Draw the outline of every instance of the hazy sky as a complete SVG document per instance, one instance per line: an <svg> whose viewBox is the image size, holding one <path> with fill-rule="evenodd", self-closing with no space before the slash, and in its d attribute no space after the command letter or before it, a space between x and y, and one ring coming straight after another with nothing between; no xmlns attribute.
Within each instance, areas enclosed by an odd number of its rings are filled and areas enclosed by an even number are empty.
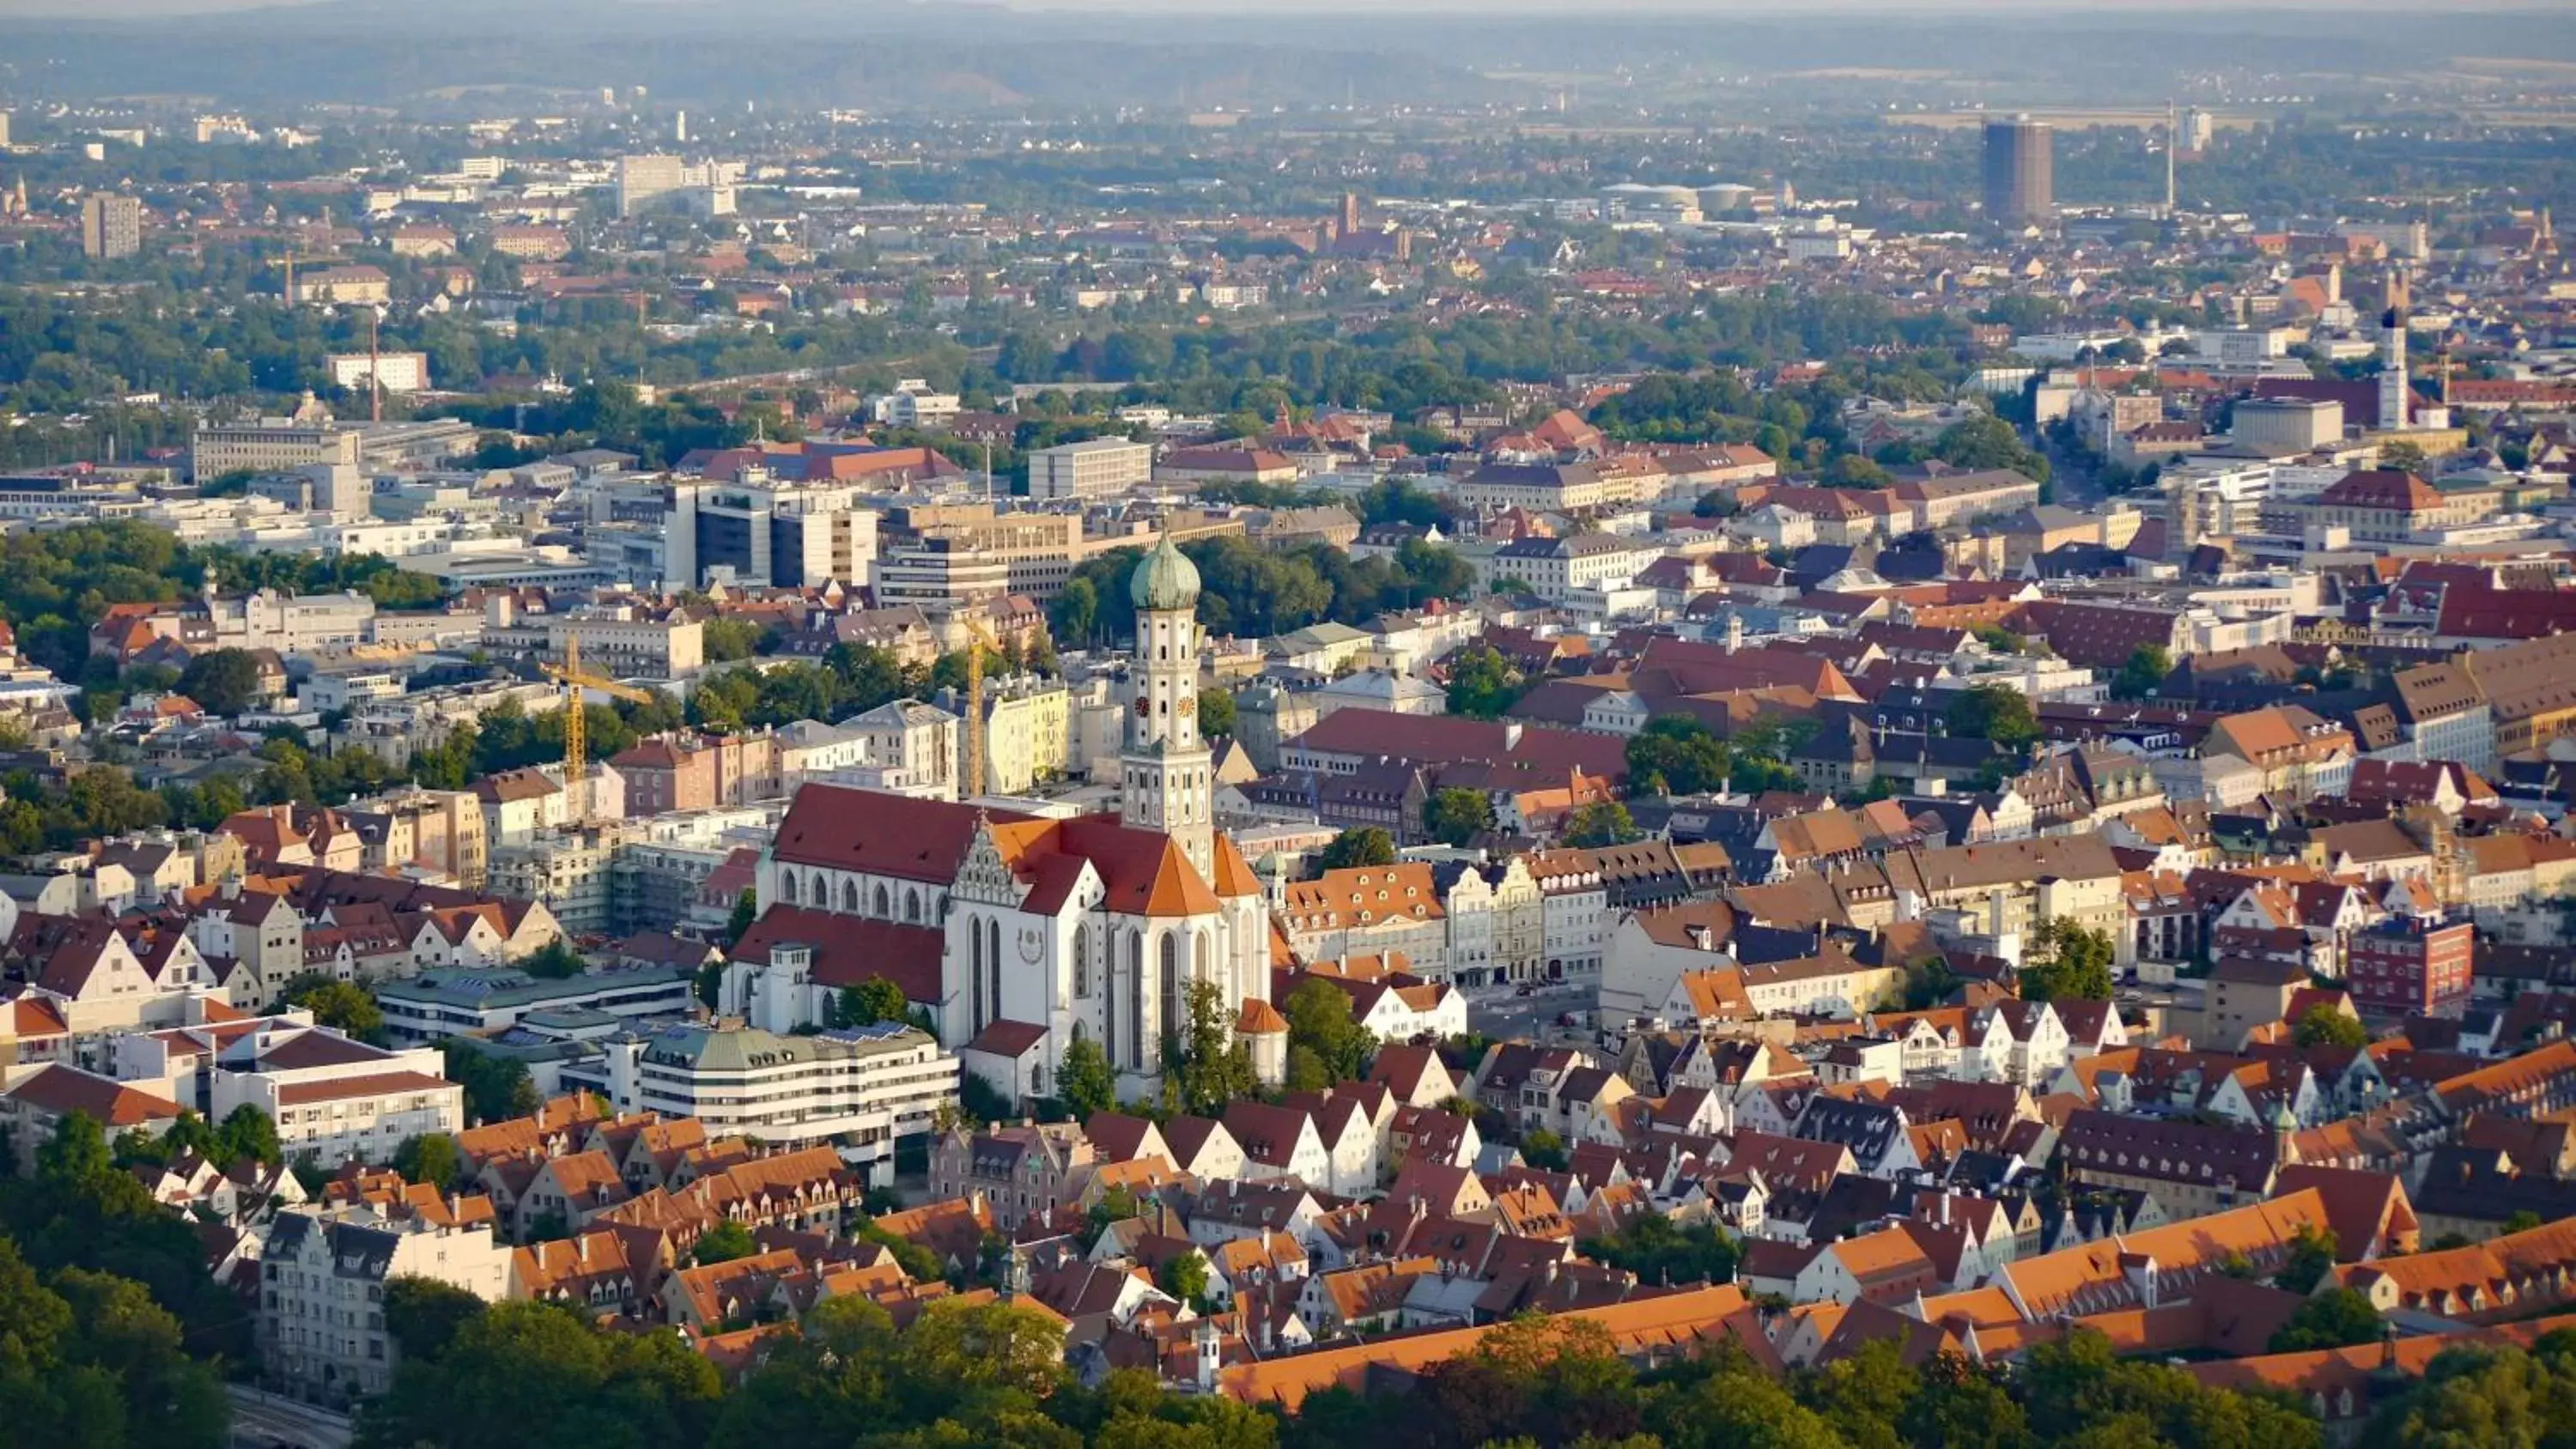
<svg viewBox="0 0 2576 1449"><path fill-rule="evenodd" d="M1323 12L1422 13L1598 14L1604 11L1664 15L1809 14L1820 11L1936 13L2065 12L2065 0L1223 0L1000 0L1010 8L1024 10L1140 12L1228 17L1256 14L1300 15ZM0 0L0 18L125 18L282 8L276 0ZM2123 10L2148 13L2266 10L2423 11L2420 0L2156 0L2085 7L2088 19ZM2567 0L2485 0L2458 10L2558 10ZM716 9L720 0L616 0L629 8ZM857 0L848 7L854 15L896 10L923 0Z"/></svg>

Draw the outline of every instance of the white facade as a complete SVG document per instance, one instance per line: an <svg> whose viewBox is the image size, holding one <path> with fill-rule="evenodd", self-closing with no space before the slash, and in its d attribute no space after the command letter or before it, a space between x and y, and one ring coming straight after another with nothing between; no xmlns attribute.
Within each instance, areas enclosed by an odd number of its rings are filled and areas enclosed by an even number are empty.
<svg viewBox="0 0 2576 1449"><path fill-rule="evenodd" d="M373 354L330 354L328 363L334 385L345 390L356 391L366 389L371 372L381 390L389 393L407 393L425 390L430 386L427 355L417 352L386 352Z"/></svg>
<svg viewBox="0 0 2576 1449"><path fill-rule="evenodd" d="M283 1210L269 1228L259 1267L258 1329L264 1368L342 1399L383 1393L390 1386L399 1349L384 1325L384 1290L396 1277L426 1277L495 1303L510 1295L512 1249L495 1241L491 1227L442 1227L420 1218L384 1219L364 1207L334 1210L297 1206Z"/></svg>
<svg viewBox="0 0 2576 1449"><path fill-rule="evenodd" d="M1121 494L1151 482L1153 467L1153 447L1119 438L1100 438L1032 451L1028 456L1030 499L1070 499L1087 501Z"/></svg>
<svg viewBox="0 0 2576 1449"><path fill-rule="evenodd" d="M641 1112L700 1119L712 1136L748 1135L767 1143L799 1147L831 1142L853 1163L891 1162L896 1138L928 1135L941 1108L957 1103L959 1062L929 1034L909 1027L881 1027L784 1037L748 1027L726 1030L691 1025L671 1027L650 1040L611 1042L607 1060L607 1093L618 1114Z"/></svg>

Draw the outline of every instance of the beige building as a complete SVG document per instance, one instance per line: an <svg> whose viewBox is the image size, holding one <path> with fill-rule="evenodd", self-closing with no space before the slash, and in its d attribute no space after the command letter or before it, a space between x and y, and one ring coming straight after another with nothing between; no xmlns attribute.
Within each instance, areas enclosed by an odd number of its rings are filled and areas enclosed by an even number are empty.
<svg viewBox="0 0 2576 1449"><path fill-rule="evenodd" d="M296 273L292 301L298 305L363 305L391 302L390 277L380 269L372 266L359 265L315 269Z"/></svg>
<svg viewBox="0 0 2576 1449"><path fill-rule="evenodd" d="M984 681L987 793L1025 793L1042 780L1065 777L1072 765L1071 739L1072 695L1061 679L1029 675Z"/></svg>
<svg viewBox="0 0 2576 1449"><path fill-rule="evenodd" d="M1312 961L1399 952L1407 957L1414 972L1436 980L1446 976L1447 921L1432 866L1419 862L1326 871L1318 880L1288 886L1277 916L1298 955Z"/></svg>
<svg viewBox="0 0 2576 1449"><path fill-rule="evenodd" d="M299 422L281 417L220 424L200 424L192 440L192 472L199 481L210 481L233 472L280 472L320 465L359 465L364 441L358 431L327 421Z"/></svg>
<svg viewBox="0 0 2576 1449"><path fill-rule="evenodd" d="M1446 882L1447 947L1436 978L1474 985L1534 979L1542 975L1546 942L1545 897L1524 856L1515 856L1499 867L1457 866ZM1449 877L1453 868L1441 867L1435 878Z"/></svg>
<svg viewBox="0 0 2576 1449"><path fill-rule="evenodd" d="M2126 919L2120 862L2107 842L2093 834L1958 846L1890 855L1883 864L1896 896L1899 919L1915 920L1954 912L1961 933L2029 941L2039 923L2062 918L2117 935Z"/></svg>
<svg viewBox="0 0 2576 1449"><path fill-rule="evenodd" d="M89 258L111 260L134 256L140 251L142 207L138 198L111 194L95 194L83 198L80 211L83 254Z"/></svg>
<svg viewBox="0 0 2576 1449"><path fill-rule="evenodd" d="M1088 552L1079 513L999 512L989 503L927 505L898 510L888 516L889 527L909 535L905 543L943 539L951 549L963 548L987 564L999 560L1004 590L1042 602L1053 599Z"/></svg>

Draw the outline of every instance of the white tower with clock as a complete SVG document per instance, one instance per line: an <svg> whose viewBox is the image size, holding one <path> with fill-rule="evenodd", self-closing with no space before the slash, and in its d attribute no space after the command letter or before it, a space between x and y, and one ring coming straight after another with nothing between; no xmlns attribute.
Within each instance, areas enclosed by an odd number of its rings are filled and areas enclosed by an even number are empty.
<svg viewBox="0 0 2576 1449"><path fill-rule="evenodd" d="M1130 591L1137 615L1137 688L1122 761L1123 818L1131 825L1161 831L1175 841L1205 881L1216 875L1213 811L1213 756L1200 734L1196 715L1200 658L1200 630L1194 615L1201 582L1195 566L1175 547L1168 532L1131 574Z"/></svg>

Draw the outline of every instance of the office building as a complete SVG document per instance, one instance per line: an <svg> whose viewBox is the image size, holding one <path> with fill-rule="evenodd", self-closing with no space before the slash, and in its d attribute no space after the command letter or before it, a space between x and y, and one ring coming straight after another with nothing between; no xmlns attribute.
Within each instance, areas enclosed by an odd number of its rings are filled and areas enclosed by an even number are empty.
<svg viewBox="0 0 2576 1449"><path fill-rule="evenodd" d="M1099 438L1032 451L1028 457L1030 499L1087 501L1116 496L1151 482L1153 467L1153 448L1121 438Z"/></svg>
<svg viewBox="0 0 2576 1449"><path fill-rule="evenodd" d="M509 1029L530 1012L586 1010L638 1021L656 1017L688 1015L694 1002L694 973L680 966L597 972L566 978L537 978L508 967L438 968L378 988L388 1038L398 1043L428 1043L463 1034L490 1035Z"/></svg>
<svg viewBox="0 0 2576 1449"><path fill-rule="evenodd" d="M133 256L140 250L142 208L139 199L121 195L96 194L83 198L80 213L84 256L94 259L116 259Z"/></svg>
<svg viewBox="0 0 2576 1449"><path fill-rule="evenodd" d="M889 606L912 604L937 609L958 604L987 602L1009 593L1009 565L1006 560L958 540L934 536L909 547L891 550L879 563L875 589L879 604Z"/></svg>
<svg viewBox="0 0 2576 1449"><path fill-rule="evenodd" d="M686 164L679 155L657 154L623 156L618 159L616 172L617 208L619 217L632 217L657 200L679 193L686 184Z"/></svg>
<svg viewBox="0 0 2576 1449"><path fill-rule="evenodd" d="M665 576L674 587L721 580L744 586L807 587L836 582L855 587L870 582L878 563L878 514L864 503L871 495L855 484L807 484L776 477L759 468L746 468L738 481L726 484L676 485L670 490L665 521Z"/></svg>
<svg viewBox="0 0 2576 1449"><path fill-rule="evenodd" d="M846 1160L867 1171L883 1163L889 1176L896 1138L925 1138L942 1108L955 1106L959 1083L959 1062L928 1033L898 1022L805 1035L778 1035L756 1028L673 1025L648 1038L626 1037L607 1042L604 1093L620 1114L648 1112L703 1121L710 1137L745 1135L774 1146L802 1147L830 1141ZM772 951L794 959L783 969L804 969L812 948L781 943Z"/></svg>
<svg viewBox="0 0 2576 1449"><path fill-rule="evenodd" d="M1984 129L1983 157L1984 207L1988 218L2001 225L2016 226L2050 220L2054 215L2053 178L2053 134L2049 125L2019 115L2011 120L1991 122Z"/></svg>
<svg viewBox="0 0 2576 1449"><path fill-rule="evenodd" d="M320 465L345 465L364 470L430 467L473 448L478 434L472 423L452 418L374 424L344 424L310 408L298 416L245 419L233 423L201 423L192 438L192 476L206 482L234 472L256 473L297 470Z"/></svg>
<svg viewBox="0 0 2576 1449"><path fill-rule="evenodd" d="M892 544L898 547L929 539L947 539L952 548L968 548L1005 563L1007 591L1043 602L1058 594L1078 563L1087 556L1080 515L1070 512L998 511L988 502L916 505L894 509L888 515Z"/></svg>

